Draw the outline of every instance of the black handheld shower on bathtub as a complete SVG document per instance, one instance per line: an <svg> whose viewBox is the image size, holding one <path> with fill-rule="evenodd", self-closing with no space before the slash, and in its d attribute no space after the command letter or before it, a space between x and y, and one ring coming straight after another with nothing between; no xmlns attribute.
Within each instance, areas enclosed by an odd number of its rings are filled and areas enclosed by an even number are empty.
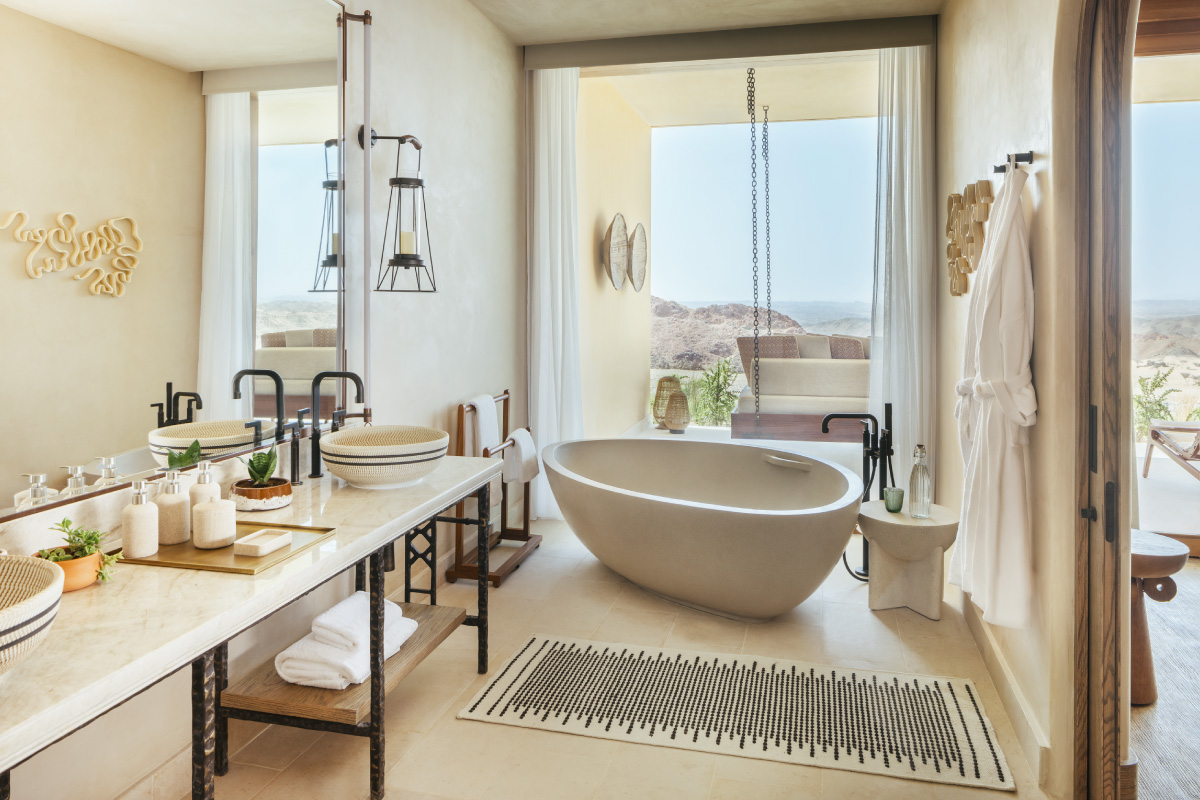
<svg viewBox="0 0 1200 800"><path fill-rule="evenodd" d="M892 403L884 403L884 424L881 428L873 414L835 413L826 415L822 421L822 433L829 433L829 421L837 419L847 419L859 421L863 426L863 501L868 502L875 477L879 474L878 498L883 499L885 486L896 484L892 464L893 449L892 436ZM842 559L847 571L858 580L866 583L869 578L869 547L865 537L862 543L862 571L855 570L849 565L845 552Z"/></svg>

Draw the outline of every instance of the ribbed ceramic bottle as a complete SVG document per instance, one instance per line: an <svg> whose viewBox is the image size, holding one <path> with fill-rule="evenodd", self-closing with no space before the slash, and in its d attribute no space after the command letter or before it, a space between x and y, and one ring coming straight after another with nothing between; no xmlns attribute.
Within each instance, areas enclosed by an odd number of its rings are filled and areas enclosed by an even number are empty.
<svg viewBox="0 0 1200 800"><path fill-rule="evenodd" d="M925 446L919 443L914 450L914 465L911 472L908 502L910 515L914 518L925 519L930 517L932 501L932 485L927 463Z"/></svg>

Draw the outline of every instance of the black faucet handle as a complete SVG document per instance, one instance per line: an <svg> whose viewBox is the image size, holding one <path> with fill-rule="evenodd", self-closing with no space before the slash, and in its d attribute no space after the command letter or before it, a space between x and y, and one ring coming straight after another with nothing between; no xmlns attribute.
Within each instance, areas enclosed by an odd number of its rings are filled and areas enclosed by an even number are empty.
<svg viewBox="0 0 1200 800"><path fill-rule="evenodd" d="M166 421L164 412L165 404L163 403L153 403L149 405L152 408L157 408L157 413L158 427L166 427Z"/></svg>
<svg viewBox="0 0 1200 800"><path fill-rule="evenodd" d="M262 421L258 419L245 423L245 428L249 429L253 427L254 433L254 447L257 448L261 446L262 442Z"/></svg>
<svg viewBox="0 0 1200 800"><path fill-rule="evenodd" d="M331 419L331 432L335 432L339 430L344 423L348 413L347 409L337 409L332 412Z"/></svg>
<svg viewBox="0 0 1200 800"><path fill-rule="evenodd" d="M304 408L298 410L296 413L296 427L297 435L301 435L304 430L304 417L312 413L311 408Z"/></svg>

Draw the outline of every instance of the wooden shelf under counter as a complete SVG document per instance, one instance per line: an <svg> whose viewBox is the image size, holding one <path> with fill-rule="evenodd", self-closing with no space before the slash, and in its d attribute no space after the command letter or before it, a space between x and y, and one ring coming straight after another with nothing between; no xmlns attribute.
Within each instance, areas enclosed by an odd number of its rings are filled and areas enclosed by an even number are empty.
<svg viewBox="0 0 1200 800"><path fill-rule="evenodd" d="M369 719L371 702L370 680L339 691L291 684L280 678L271 659L261 665L235 684L220 693L220 705L227 709L237 709L354 725ZM467 619L465 608L419 604L397 603L406 617L417 622L418 628L399 650L385 662L385 692L389 693Z"/></svg>

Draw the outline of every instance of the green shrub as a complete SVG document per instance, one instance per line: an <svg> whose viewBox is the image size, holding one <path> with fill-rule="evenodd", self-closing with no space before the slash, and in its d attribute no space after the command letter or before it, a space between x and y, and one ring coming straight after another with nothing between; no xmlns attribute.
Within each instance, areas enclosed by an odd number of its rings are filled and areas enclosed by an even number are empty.
<svg viewBox="0 0 1200 800"><path fill-rule="evenodd" d="M1140 390L1133 395L1135 418L1135 431L1138 440L1146 439L1152 419L1171 420L1173 416L1167 398L1179 389L1163 389L1164 385L1174 371L1173 367L1166 370L1157 369L1152 377L1138 377L1137 382Z"/></svg>
<svg viewBox="0 0 1200 800"><path fill-rule="evenodd" d="M737 375L732 370L730 359L719 359L714 366L703 371L701 376L687 381L683 389L688 396L689 407L694 423L699 425L728 427L731 423L731 414L736 407L738 395L732 388Z"/></svg>

